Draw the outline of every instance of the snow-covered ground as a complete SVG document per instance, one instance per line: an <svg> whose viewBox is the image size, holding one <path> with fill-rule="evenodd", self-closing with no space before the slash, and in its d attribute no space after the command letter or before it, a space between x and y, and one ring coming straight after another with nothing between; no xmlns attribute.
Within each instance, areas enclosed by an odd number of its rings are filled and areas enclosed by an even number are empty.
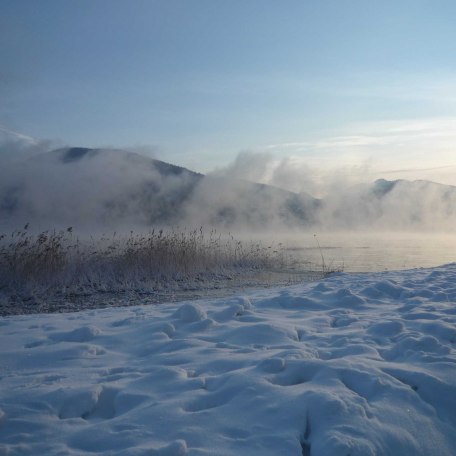
<svg viewBox="0 0 456 456"><path fill-rule="evenodd" d="M0 318L0 454L67 455L266 455L327 456L414 455L456 455L456 264L432 269L352 275L338 274L320 282L250 292L243 296L158 305L94 310L67 314L46 314Z"/></svg>

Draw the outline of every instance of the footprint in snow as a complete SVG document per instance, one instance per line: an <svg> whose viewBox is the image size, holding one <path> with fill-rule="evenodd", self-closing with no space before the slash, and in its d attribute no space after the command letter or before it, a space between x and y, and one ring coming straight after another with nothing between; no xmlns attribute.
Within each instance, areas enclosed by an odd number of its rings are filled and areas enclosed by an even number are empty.
<svg viewBox="0 0 456 456"><path fill-rule="evenodd" d="M119 390L109 387L101 386L90 390L79 391L72 394L65 398L61 407L58 415L60 419L81 418L88 420L95 418L104 419L110 419L114 417L116 413L114 405L115 398Z"/></svg>

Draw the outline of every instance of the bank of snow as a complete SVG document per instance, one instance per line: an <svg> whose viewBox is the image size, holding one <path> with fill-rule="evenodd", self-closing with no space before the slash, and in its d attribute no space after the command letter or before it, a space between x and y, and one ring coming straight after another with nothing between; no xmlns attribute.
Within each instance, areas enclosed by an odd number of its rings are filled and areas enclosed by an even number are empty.
<svg viewBox="0 0 456 456"><path fill-rule="evenodd" d="M88 311L78 313L6 317L0 320L0 454L72 455L97 454L122 455L278 455L315 456L426 455L456 455L456 264L433 269L356 275L340 274L320 282L270 290L258 290L246 296L155 306L144 306Z"/></svg>

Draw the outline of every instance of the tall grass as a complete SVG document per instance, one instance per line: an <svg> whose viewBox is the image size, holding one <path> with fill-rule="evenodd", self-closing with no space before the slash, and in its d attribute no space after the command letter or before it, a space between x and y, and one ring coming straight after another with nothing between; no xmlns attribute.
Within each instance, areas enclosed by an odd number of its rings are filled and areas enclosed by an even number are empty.
<svg viewBox="0 0 456 456"><path fill-rule="evenodd" d="M57 291L69 294L89 291L154 290L178 285L183 287L190 282L208 280L212 277L236 275L249 270L262 270L270 268L284 267L286 259L280 244L266 246L256 242L245 243L237 240L231 235L222 235L213 230L207 233L201 228L197 230L153 230L144 235L131 232L127 235L104 235L81 240L74 234L72 228L59 231L47 231L37 234L28 233L27 225L22 229L0 237L0 289L7 292L42 293Z"/></svg>

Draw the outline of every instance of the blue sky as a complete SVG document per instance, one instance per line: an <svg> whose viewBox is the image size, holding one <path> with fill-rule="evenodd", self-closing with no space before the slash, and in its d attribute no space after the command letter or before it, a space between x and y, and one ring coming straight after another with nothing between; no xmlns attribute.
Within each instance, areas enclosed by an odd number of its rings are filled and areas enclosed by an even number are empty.
<svg viewBox="0 0 456 456"><path fill-rule="evenodd" d="M3 132L85 146L142 147L164 160L204 171L230 164L241 150L278 160L287 157L310 166L369 170L373 177L382 172L388 177L424 177L456 184L456 1L287 0L123 0L1 0L0 11L0 128Z"/></svg>

